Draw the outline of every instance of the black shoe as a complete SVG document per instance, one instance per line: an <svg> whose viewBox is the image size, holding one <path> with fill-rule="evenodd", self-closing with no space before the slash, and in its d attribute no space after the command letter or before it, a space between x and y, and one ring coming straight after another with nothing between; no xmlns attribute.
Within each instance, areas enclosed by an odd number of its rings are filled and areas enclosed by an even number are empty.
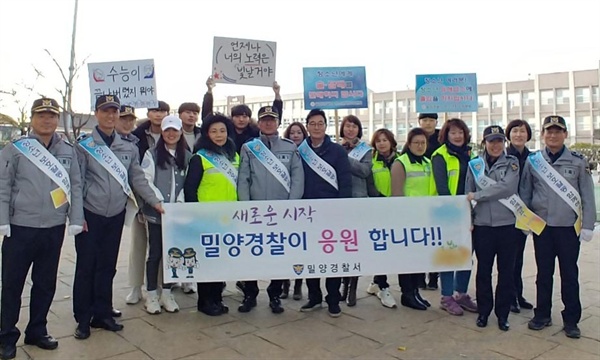
<svg viewBox="0 0 600 360"><path fill-rule="evenodd" d="M90 326L87 324L79 324L76 328L74 333L74 337L79 340L84 340L90 337Z"/></svg>
<svg viewBox="0 0 600 360"><path fill-rule="evenodd" d="M296 300L301 300L302 298L302 281L301 278L299 282L297 279L294 286L293 299Z"/></svg>
<svg viewBox="0 0 600 360"><path fill-rule="evenodd" d="M199 311L209 316L219 316L223 314L221 307L216 304L209 304L200 308Z"/></svg>
<svg viewBox="0 0 600 360"><path fill-rule="evenodd" d="M252 308L257 306L257 304L256 297L245 297L241 304L238 308L238 311L244 313L250 312Z"/></svg>
<svg viewBox="0 0 600 360"><path fill-rule="evenodd" d="M429 283L425 288L425 290L431 290L433 291L438 289L438 287L437 283Z"/></svg>
<svg viewBox="0 0 600 360"><path fill-rule="evenodd" d="M336 318L340 316L342 312L340 307L338 303L334 303L332 304L328 304L328 310L329 316Z"/></svg>
<svg viewBox="0 0 600 360"><path fill-rule="evenodd" d="M120 317L122 316L122 312L119 310L113 308L111 312L111 316L114 317Z"/></svg>
<svg viewBox="0 0 600 360"><path fill-rule="evenodd" d="M5 344L0 346L0 359L4 360L13 359L16 357L16 345L14 344Z"/></svg>
<svg viewBox="0 0 600 360"><path fill-rule="evenodd" d="M518 301L520 308L530 310L534 308L535 307L524 298L521 297Z"/></svg>
<svg viewBox="0 0 600 360"><path fill-rule="evenodd" d="M45 335L37 339L30 339L26 337L25 338L24 342L28 345L34 345L42 349L49 350L53 350L57 348L58 346L58 341L51 336L49 335Z"/></svg>
<svg viewBox="0 0 600 360"><path fill-rule="evenodd" d="M321 308L322 306L322 301L315 301L309 300L309 302L302 306L300 309L301 312L309 312L317 308Z"/></svg>
<svg viewBox="0 0 600 360"><path fill-rule="evenodd" d="M348 297L349 287L349 277L348 279L347 277L342 279L342 283L341 296L340 301L346 301L347 297Z"/></svg>
<svg viewBox="0 0 600 360"><path fill-rule="evenodd" d="M290 283L290 281L289 280L285 280L283 283L282 294L281 292L280 298L283 299L287 299L289 295Z"/></svg>
<svg viewBox="0 0 600 360"><path fill-rule="evenodd" d="M565 324L563 328L563 332L564 331L566 336L570 338L577 339L581 338L581 332L577 325L569 325Z"/></svg>
<svg viewBox="0 0 600 360"><path fill-rule="evenodd" d="M537 318L533 317L528 323L528 328L532 330L536 330L536 331L544 329L544 328L552 325L552 322L550 318L542 319Z"/></svg>
<svg viewBox="0 0 600 360"><path fill-rule="evenodd" d="M355 306L357 301L357 287L358 277L351 277L349 280L348 293L347 300L346 298L347 304L350 308L351 307Z"/></svg>
<svg viewBox="0 0 600 360"><path fill-rule="evenodd" d="M488 322L488 316L484 315L479 315L477 318L476 323L477 327L478 327L482 328L487 326Z"/></svg>
<svg viewBox="0 0 600 360"><path fill-rule="evenodd" d="M401 297L401 303L402 305L413 309L420 310L426 310L427 308L424 304L420 303L414 295L414 293L411 297L410 295L402 294Z"/></svg>
<svg viewBox="0 0 600 360"><path fill-rule="evenodd" d="M510 312L515 313L520 313L520 307L518 301L515 300L511 305L510 308Z"/></svg>
<svg viewBox="0 0 600 360"><path fill-rule="evenodd" d="M272 299L271 298L269 306L271 309L272 313L277 314L283 313L284 312L284 308L281 306L281 302L279 298L276 297Z"/></svg>
<svg viewBox="0 0 600 360"><path fill-rule="evenodd" d="M498 321L498 328L502 331L508 331L510 327L508 320L509 319L503 318L499 318Z"/></svg>
<svg viewBox="0 0 600 360"><path fill-rule="evenodd" d="M423 298L422 297L418 290L415 290L415 297L419 302L427 307L431 307L431 303L427 300Z"/></svg>
<svg viewBox="0 0 600 360"><path fill-rule="evenodd" d="M226 304L221 301L216 304L221 310L221 311L223 314L227 314L229 312L229 308Z"/></svg>
<svg viewBox="0 0 600 360"><path fill-rule="evenodd" d="M94 319L91 321L90 326L94 328L99 328L114 332L123 330L124 326L123 325L118 323L111 317L111 318L104 319L100 320Z"/></svg>

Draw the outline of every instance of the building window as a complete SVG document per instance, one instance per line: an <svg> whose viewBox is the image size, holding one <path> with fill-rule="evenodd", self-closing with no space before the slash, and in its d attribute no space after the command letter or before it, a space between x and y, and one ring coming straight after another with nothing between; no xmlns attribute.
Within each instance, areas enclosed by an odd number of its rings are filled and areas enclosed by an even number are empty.
<svg viewBox="0 0 600 360"><path fill-rule="evenodd" d="M534 106L535 104L535 96L534 92L523 92L522 95L522 106Z"/></svg>
<svg viewBox="0 0 600 360"><path fill-rule="evenodd" d="M387 115L392 115L393 113L393 102L391 101L384 101L385 113Z"/></svg>
<svg viewBox="0 0 600 360"><path fill-rule="evenodd" d="M577 116L576 119L576 127L578 132L581 131L588 131L588 132L592 130L592 125L591 118L588 114L584 116Z"/></svg>
<svg viewBox="0 0 600 360"><path fill-rule="evenodd" d="M406 113L408 109L407 108L407 102L404 100L398 100L397 103L397 109L398 113Z"/></svg>
<svg viewBox="0 0 600 360"><path fill-rule="evenodd" d="M541 105L550 105L554 104L554 91L552 90L543 90L545 91L541 91Z"/></svg>
<svg viewBox="0 0 600 360"><path fill-rule="evenodd" d="M478 138L482 137L483 132L485 128L491 124L490 120L486 119L478 119L477 122L477 136ZM476 134L471 134L474 135Z"/></svg>
<svg viewBox="0 0 600 360"><path fill-rule="evenodd" d="M384 121L384 128L389 129L387 130L392 130L393 126L393 125L392 121Z"/></svg>
<svg viewBox="0 0 600 360"><path fill-rule="evenodd" d="M489 108L489 104L490 98L489 100L489 95L478 95L478 107L481 108Z"/></svg>
<svg viewBox="0 0 600 360"><path fill-rule="evenodd" d="M556 104L569 104L569 89L556 89Z"/></svg>
<svg viewBox="0 0 600 360"><path fill-rule="evenodd" d="M380 115L381 115L382 111L382 103L380 102L376 102L375 105L375 114Z"/></svg>
<svg viewBox="0 0 600 360"><path fill-rule="evenodd" d="M576 103L588 103L590 100L590 91L589 87L578 87L580 88L575 88L575 91Z"/></svg>
<svg viewBox="0 0 600 360"><path fill-rule="evenodd" d="M516 92L517 93L508 93L508 109L521 106L521 97L520 93Z"/></svg>
<svg viewBox="0 0 600 360"><path fill-rule="evenodd" d="M491 109L502 108L503 106L503 98L502 94L492 94L491 99Z"/></svg>
<svg viewBox="0 0 600 360"><path fill-rule="evenodd" d="M592 89L592 101L595 102L600 102L600 88L597 86L593 86Z"/></svg>
<svg viewBox="0 0 600 360"><path fill-rule="evenodd" d="M499 126L504 127L504 122L502 118L498 117L499 118L492 118L490 122L490 125L501 125Z"/></svg>
<svg viewBox="0 0 600 360"><path fill-rule="evenodd" d="M411 112L415 113L416 111L416 101L414 100L407 99L407 108L409 108Z"/></svg>
<svg viewBox="0 0 600 360"><path fill-rule="evenodd" d="M593 122L594 126L594 129L600 129L600 115L594 115L593 118L594 118Z"/></svg>

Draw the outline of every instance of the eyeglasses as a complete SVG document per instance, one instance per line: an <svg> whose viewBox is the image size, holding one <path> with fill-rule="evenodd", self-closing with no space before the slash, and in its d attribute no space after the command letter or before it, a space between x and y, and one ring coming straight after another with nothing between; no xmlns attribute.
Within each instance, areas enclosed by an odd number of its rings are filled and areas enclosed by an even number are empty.
<svg viewBox="0 0 600 360"><path fill-rule="evenodd" d="M317 123L313 122L309 122L308 125L308 126L317 128L321 127L325 127L325 123L321 122Z"/></svg>
<svg viewBox="0 0 600 360"><path fill-rule="evenodd" d="M411 145L420 146L425 146L428 144L425 142L411 142Z"/></svg>

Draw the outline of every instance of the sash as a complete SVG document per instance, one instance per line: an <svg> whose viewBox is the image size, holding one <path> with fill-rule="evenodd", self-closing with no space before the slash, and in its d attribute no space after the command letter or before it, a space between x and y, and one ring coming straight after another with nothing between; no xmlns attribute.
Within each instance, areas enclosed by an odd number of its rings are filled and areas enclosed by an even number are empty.
<svg viewBox="0 0 600 360"><path fill-rule="evenodd" d="M259 138L255 138L255 139L245 144L248 148L265 168L284 186L285 189L289 194L291 186L291 181L289 173L285 166L268 148Z"/></svg>
<svg viewBox="0 0 600 360"><path fill-rule="evenodd" d="M316 173L331 185L337 190L338 190L337 174L334 168L329 164L317 155L314 151L308 144L305 139L298 148L300 155L309 167Z"/></svg>
<svg viewBox="0 0 600 360"><path fill-rule="evenodd" d="M574 225L575 231L579 236L582 226L581 208L582 204L580 195L577 191L568 181L545 160L540 150L538 152L528 155L528 161L534 170L540 177L562 200L566 202L577 215L577 219Z"/></svg>
<svg viewBox="0 0 600 360"><path fill-rule="evenodd" d="M67 171L57 159L37 140L29 138L25 138L17 141L13 145L30 161L40 170L50 178L59 188L50 192L54 207L58 208L63 205L71 202L71 187L69 175ZM70 164L73 166L78 166L78 164Z"/></svg>
<svg viewBox="0 0 600 360"><path fill-rule="evenodd" d="M353 149L349 154L348 152L348 157L360 161L366 153L370 150L372 149L370 147L366 142L362 141L356 146Z"/></svg>
<svg viewBox="0 0 600 360"><path fill-rule="evenodd" d="M513 194L509 198L497 200L503 205L511 211L515 215L516 219L515 227L522 230L530 230L537 235L540 235L546 226L546 222L536 214L530 210L517 194ZM469 161L469 166L475 178L477 185L483 189L488 188L498 183L484 174L485 165L484 160L479 157Z"/></svg>
<svg viewBox="0 0 600 360"><path fill-rule="evenodd" d="M128 173L124 166L112 151L105 145L100 145L94 142L92 135L79 141L79 145L89 153L93 159L97 161L121 186L125 194L137 204L134 197L131 189L128 183Z"/></svg>
<svg viewBox="0 0 600 360"><path fill-rule="evenodd" d="M205 149L201 149L196 153L206 159L209 162L221 173L237 188L238 171L230 161L224 156Z"/></svg>

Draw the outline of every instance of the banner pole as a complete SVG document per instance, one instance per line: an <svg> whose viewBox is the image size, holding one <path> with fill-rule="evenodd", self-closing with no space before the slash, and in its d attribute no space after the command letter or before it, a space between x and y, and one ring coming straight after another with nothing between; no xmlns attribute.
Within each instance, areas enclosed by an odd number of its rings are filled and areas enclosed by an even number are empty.
<svg viewBox="0 0 600 360"><path fill-rule="evenodd" d="M339 143L339 132L340 134L339 128L339 124L338 111L336 108L334 111L334 117L335 131L335 135L336 143Z"/></svg>

